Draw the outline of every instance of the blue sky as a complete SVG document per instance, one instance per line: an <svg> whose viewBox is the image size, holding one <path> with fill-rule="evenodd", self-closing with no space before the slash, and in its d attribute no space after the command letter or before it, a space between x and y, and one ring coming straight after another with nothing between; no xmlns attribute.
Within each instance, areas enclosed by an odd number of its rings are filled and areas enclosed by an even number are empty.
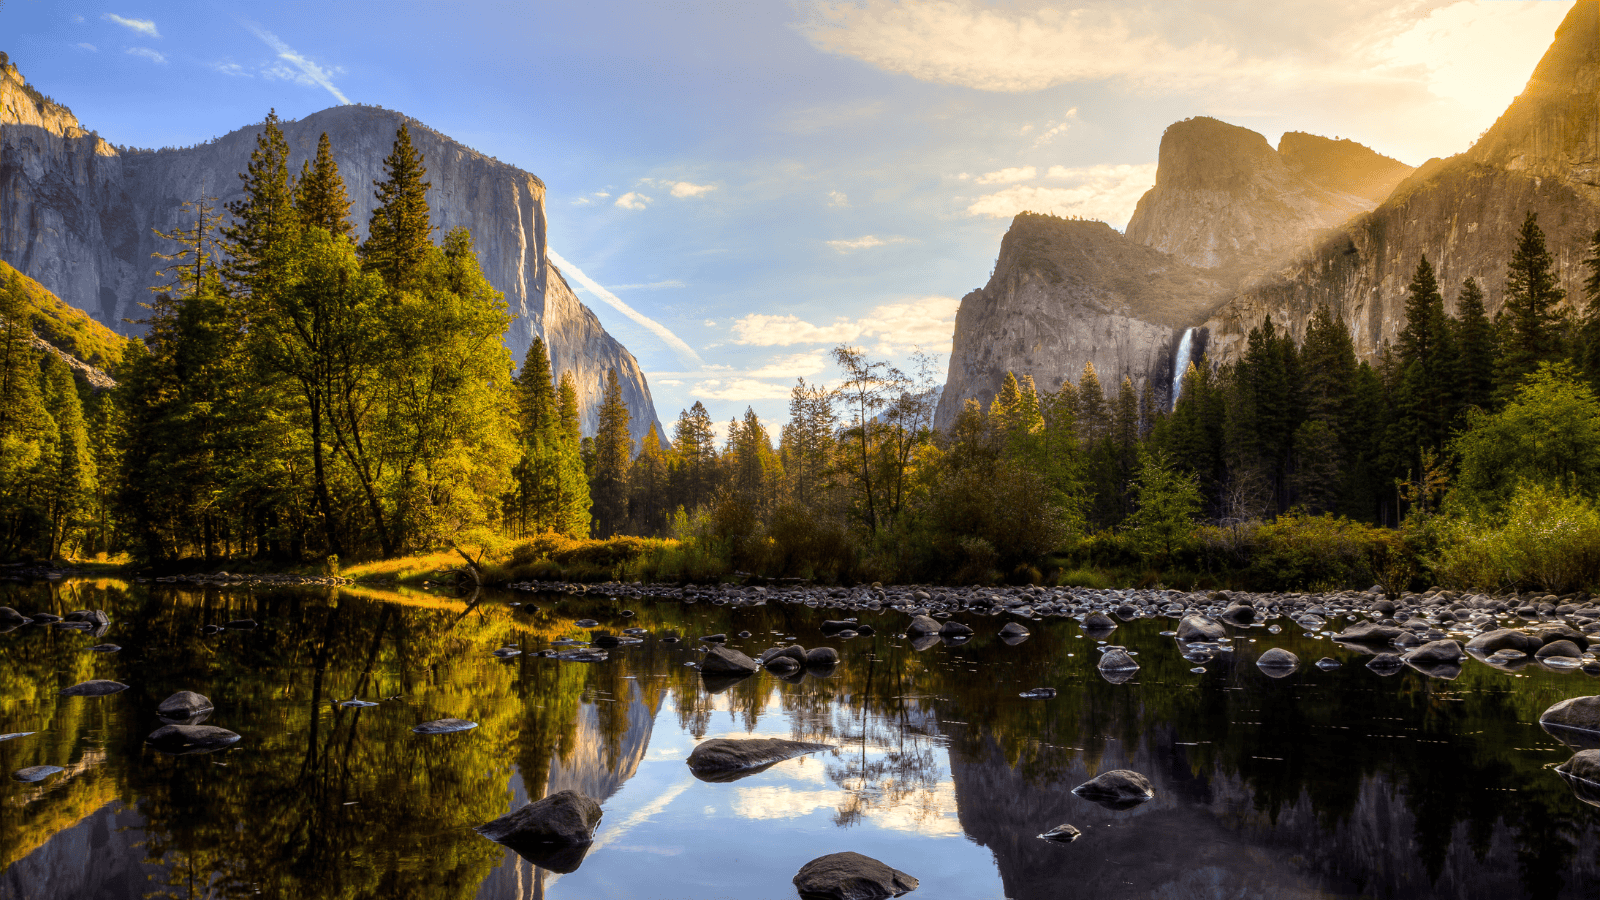
<svg viewBox="0 0 1600 900"><path fill-rule="evenodd" d="M269 107L296 118L345 100L396 108L479 150L531 171L547 182L551 246L595 286L573 285L645 367L663 420L700 398L720 422L752 405L770 423L783 420L792 379L831 380L827 349L844 341L905 365L916 347L945 361L957 299L986 281L1010 216L1025 209L1102 219L1120 229L1152 179L1162 129L1178 119L1208 114L1258 131L1274 144L1287 129L1355 139L1411 165L1464 150L1520 90L1570 1L1364 0L1262 4L1245 0L979 3L962 0L862 0L858 2L549 3L85 3L2 0L0 42L28 79L113 143L145 147L190 145L260 120ZM598 292L608 291L693 348L701 363L607 304Z"/></svg>

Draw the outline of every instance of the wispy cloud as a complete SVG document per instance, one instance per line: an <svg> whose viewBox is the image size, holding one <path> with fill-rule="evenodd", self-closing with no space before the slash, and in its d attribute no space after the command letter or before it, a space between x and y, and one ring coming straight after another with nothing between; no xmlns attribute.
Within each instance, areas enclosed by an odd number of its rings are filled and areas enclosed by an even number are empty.
<svg viewBox="0 0 1600 900"><path fill-rule="evenodd" d="M1060 121L1050 123L1046 130L1035 140L1033 147L1038 148L1043 146L1070 129L1078 116L1078 111L1075 107L1068 110Z"/></svg>
<svg viewBox="0 0 1600 900"><path fill-rule="evenodd" d="M81 49L91 52L98 52L98 48L93 44L85 42L81 42L75 45Z"/></svg>
<svg viewBox="0 0 1600 900"><path fill-rule="evenodd" d="M699 197L716 190L717 186L713 184L697 184L685 181L674 182L670 189L671 195L676 198L688 198Z"/></svg>
<svg viewBox="0 0 1600 900"><path fill-rule="evenodd" d="M683 288L687 286L685 282L678 280L664 280L648 283L614 285L614 290L651 290L675 288Z"/></svg>
<svg viewBox="0 0 1600 900"><path fill-rule="evenodd" d="M277 53L277 57L288 65L271 67L265 72L268 76L294 81L299 84L321 86L329 92L342 104L349 104L350 100L332 83L332 76L341 70L324 68L293 49L271 32L255 24L245 23L248 29Z"/></svg>
<svg viewBox="0 0 1600 900"><path fill-rule="evenodd" d="M849 198L845 193L835 190L827 192L828 204L831 207L849 207Z"/></svg>
<svg viewBox="0 0 1600 900"><path fill-rule="evenodd" d="M911 239L900 236L894 236L880 237L868 234L858 238L830 240L825 242L829 247L841 253L847 253L859 250L870 249L891 244L906 243Z"/></svg>
<svg viewBox="0 0 1600 900"><path fill-rule="evenodd" d="M156 25L152 20L127 18L111 13L105 13L102 18L106 20L122 26L151 38L161 38Z"/></svg>
<svg viewBox="0 0 1600 900"><path fill-rule="evenodd" d="M788 397L792 391L790 386L749 378L734 378L730 379L710 379L696 383L691 390L692 395L698 398L735 402L783 399Z"/></svg>
<svg viewBox="0 0 1600 900"><path fill-rule="evenodd" d="M236 63L219 61L207 64L212 70L222 74L234 77L253 77L252 73L246 70L240 65Z"/></svg>
<svg viewBox="0 0 1600 900"><path fill-rule="evenodd" d="M1104 165L1075 168L1053 166L1045 173L1048 178L1070 183L1064 187L1015 185L981 197L969 204L966 211L969 215L996 218L1008 218L1025 211L1066 216L1078 216L1104 221L1118 228L1124 227L1140 197L1154 184L1155 165Z"/></svg>
<svg viewBox="0 0 1600 900"><path fill-rule="evenodd" d="M758 346L791 346L799 344L833 344L875 341L875 350L887 355L905 351L915 347L925 347L941 351L949 345L960 300L943 296L929 296L904 302L880 305L861 318L840 317L831 323L819 325L805 321L794 315L749 314L735 321L732 328L736 344Z"/></svg>
<svg viewBox="0 0 1600 900"><path fill-rule="evenodd" d="M975 178L975 183L984 185L997 184L1008 184L1031 180L1037 177L1037 169L1033 166L1025 166L1021 167L1010 167L984 174Z"/></svg>
<svg viewBox="0 0 1600 900"><path fill-rule="evenodd" d="M126 51L127 54L142 57L159 64L165 64L167 60L164 55L154 49L143 47L129 47Z"/></svg>
<svg viewBox="0 0 1600 900"><path fill-rule="evenodd" d="M618 197L614 204L617 207L632 210L643 210L652 202L652 198L637 192L630 191Z"/></svg>
<svg viewBox="0 0 1600 900"><path fill-rule="evenodd" d="M553 250L547 248L546 254L550 261L563 271L568 274L590 293L608 304L633 321L654 333L686 362L691 361L697 366L703 365L701 358L689 345L660 323L643 315L624 302L613 293L588 276L575 266L565 260Z"/></svg>

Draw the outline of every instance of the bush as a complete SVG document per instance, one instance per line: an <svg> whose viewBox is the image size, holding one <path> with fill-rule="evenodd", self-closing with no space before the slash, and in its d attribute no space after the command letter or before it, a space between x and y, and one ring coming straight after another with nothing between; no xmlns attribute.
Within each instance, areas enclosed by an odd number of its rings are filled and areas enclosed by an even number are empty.
<svg viewBox="0 0 1600 900"><path fill-rule="evenodd" d="M1442 522L1437 567L1446 580L1454 586L1479 590L1497 590L1516 587L1537 587L1555 593L1564 593L1600 584L1600 512L1591 500L1544 485L1524 481L1515 488L1504 514L1493 517L1486 514L1459 514Z"/></svg>

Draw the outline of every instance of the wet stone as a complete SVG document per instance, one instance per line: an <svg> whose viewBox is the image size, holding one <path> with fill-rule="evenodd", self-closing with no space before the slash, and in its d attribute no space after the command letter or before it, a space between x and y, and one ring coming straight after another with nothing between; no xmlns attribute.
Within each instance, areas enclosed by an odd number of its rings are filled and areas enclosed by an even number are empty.
<svg viewBox="0 0 1600 900"><path fill-rule="evenodd" d="M120 692L128 689L128 685L110 680L97 679L79 683L61 691L61 696L103 696Z"/></svg>
<svg viewBox="0 0 1600 900"><path fill-rule="evenodd" d="M50 765L38 765L20 769L13 772L13 778L19 782L28 783L34 783L41 782L56 774L65 771L62 767Z"/></svg>
<svg viewBox="0 0 1600 900"><path fill-rule="evenodd" d="M426 722L413 727L412 731L419 734L434 735L464 732L478 727L477 723L456 718L444 718Z"/></svg>
<svg viewBox="0 0 1600 900"><path fill-rule="evenodd" d="M1036 836L1041 839L1058 843L1070 843L1077 840L1081 835L1080 830L1069 824L1064 824L1056 826L1049 831Z"/></svg>

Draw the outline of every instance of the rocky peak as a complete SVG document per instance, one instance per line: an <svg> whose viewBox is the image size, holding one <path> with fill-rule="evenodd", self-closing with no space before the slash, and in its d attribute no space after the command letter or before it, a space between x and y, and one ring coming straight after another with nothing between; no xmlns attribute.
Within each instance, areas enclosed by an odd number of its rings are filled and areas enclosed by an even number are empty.
<svg viewBox="0 0 1600 900"><path fill-rule="evenodd" d="M1268 266L1307 245L1312 237L1376 205L1411 169L1354 143L1297 134L1286 135L1281 149L1275 150L1260 133L1211 118L1197 117L1169 126L1161 141L1156 185L1141 198L1127 229L1127 237L1201 268L1229 270L1236 277Z"/></svg>

